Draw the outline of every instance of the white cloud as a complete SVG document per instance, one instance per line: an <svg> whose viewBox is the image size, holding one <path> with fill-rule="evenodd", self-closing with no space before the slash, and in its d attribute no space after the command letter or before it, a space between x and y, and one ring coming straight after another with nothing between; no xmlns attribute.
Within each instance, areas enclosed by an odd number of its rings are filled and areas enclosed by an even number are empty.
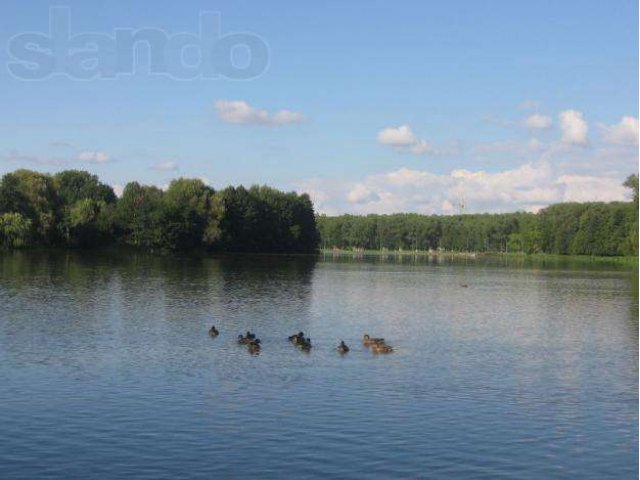
<svg viewBox="0 0 640 480"><path fill-rule="evenodd" d="M300 113L288 110L281 110L271 114L267 110L254 108L244 101L234 101L218 100L215 105L219 116L226 123L241 124L272 125L281 125L299 123L304 120L304 116Z"/></svg>
<svg viewBox="0 0 640 480"><path fill-rule="evenodd" d="M624 116L618 124L608 126L604 124L600 124L598 125L601 130L604 139L610 143L628 145L633 145L637 146L639 143L639 120L631 116Z"/></svg>
<svg viewBox="0 0 640 480"><path fill-rule="evenodd" d="M177 170L178 166L176 162L170 161L166 161L168 162L162 162L157 164L152 167L152 169L156 170L165 171L173 171Z"/></svg>
<svg viewBox="0 0 640 480"><path fill-rule="evenodd" d="M101 151L80 151L77 155L77 160L90 163L101 164L108 162L110 159L110 155L105 152Z"/></svg>
<svg viewBox="0 0 640 480"><path fill-rule="evenodd" d="M567 202L576 202L599 201L607 202L620 200L624 200L627 190L619 179L613 178L578 175L563 175L558 178L557 183L563 187L564 192L562 201Z"/></svg>
<svg viewBox="0 0 640 480"><path fill-rule="evenodd" d="M453 170L447 174L439 174L427 171L404 168L382 174L368 176L347 192L346 197L351 206L350 210L359 213L375 212L379 213L412 212L431 214L455 213L461 200L464 199L469 212L529 210L535 205L552 203L562 199L561 189L554 185L550 166L544 162L539 164L526 164L516 168L495 173L462 169Z"/></svg>
<svg viewBox="0 0 640 480"><path fill-rule="evenodd" d="M586 145L588 142L588 126L581 112L574 110L567 110L559 113L560 127L562 131L562 142L571 145Z"/></svg>
<svg viewBox="0 0 640 480"><path fill-rule="evenodd" d="M314 205L314 209L318 212L330 215L337 215L345 211L341 208L336 208L337 204L336 200L342 197L348 188L348 184L340 180L334 178L330 179L314 178L294 183L293 188L299 192L307 193L310 197Z"/></svg>
<svg viewBox="0 0 640 480"><path fill-rule="evenodd" d="M441 152L425 140L417 138L409 125L400 125L402 126L388 128L381 130L377 136L378 142L382 144L391 146L402 151L407 151L416 154L425 154L423 153L436 154Z"/></svg>
<svg viewBox="0 0 640 480"><path fill-rule="evenodd" d="M552 125L552 119L549 117L538 113L534 113L525 119L524 124L527 128L532 129L549 129Z"/></svg>
<svg viewBox="0 0 640 480"><path fill-rule="evenodd" d="M408 125L402 125L396 128L388 128L383 130L378 133L378 141L383 144L395 146L410 146L416 143L418 140Z"/></svg>
<svg viewBox="0 0 640 480"><path fill-rule="evenodd" d="M359 183L347 194L347 200L349 203L360 204L375 202L381 199L380 198L379 195L369 189L365 184Z"/></svg>
<svg viewBox="0 0 640 480"><path fill-rule="evenodd" d="M455 169L447 173L436 173L425 170L402 168L385 173L370 175L356 182L338 184L334 182L315 179L310 194L319 212L331 214L348 213L360 214L377 213L415 212L426 214L449 214L458 212L461 199L465 200L465 213L490 212L536 211L550 204L567 201L612 201L625 199L625 189L621 184L623 179L613 175L599 176L563 173L547 161L537 161L496 172L489 172L481 170ZM299 190L309 191L303 183Z"/></svg>

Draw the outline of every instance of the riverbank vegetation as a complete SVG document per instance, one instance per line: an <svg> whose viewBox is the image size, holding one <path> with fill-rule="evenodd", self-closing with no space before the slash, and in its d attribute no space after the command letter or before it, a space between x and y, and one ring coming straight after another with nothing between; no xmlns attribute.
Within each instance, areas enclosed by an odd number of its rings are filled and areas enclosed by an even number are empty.
<svg viewBox="0 0 640 480"><path fill-rule="evenodd" d="M3 176L0 182L0 246L7 248L39 246L62 246L85 247L121 243L148 250L162 250L166 251L200 249L225 252L310 253L317 250L319 238L312 203L307 194L287 193L264 186L230 187L217 191L197 179L182 178L172 181L166 190L133 182L127 184L119 199L111 187L99 181L98 177L83 171L69 170L52 175L26 170L18 170Z"/></svg>
<svg viewBox="0 0 640 480"><path fill-rule="evenodd" d="M633 201L605 203L598 202L553 204L537 213L475 214L442 216L434 215L404 214L359 216L347 215L333 217L319 216L318 225L321 236L321 246L323 250L334 249L339 250L483 252L608 256L638 256L638 175L631 175L624 184L633 190Z"/></svg>

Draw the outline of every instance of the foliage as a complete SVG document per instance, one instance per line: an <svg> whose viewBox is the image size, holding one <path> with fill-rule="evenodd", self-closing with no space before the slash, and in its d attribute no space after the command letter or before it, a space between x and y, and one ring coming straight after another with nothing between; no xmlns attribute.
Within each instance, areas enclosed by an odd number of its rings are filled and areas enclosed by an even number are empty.
<svg viewBox="0 0 640 480"><path fill-rule="evenodd" d="M220 240L223 249L244 252L257 252L266 250L272 252L306 253L315 249L319 242L312 202L306 194L300 195L293 192L286 193L264 186L254 186L247 190L243 186L227 188L221 192L221 198L224 208L224 214L220 224L223 233Z"/></svg>
<svg viewBox="0 0 640 480"><path fill-rule="evenodd" d="M56 228L59 218L59 202L53 179L50 175L28 170L21 169L5 175L0 184L0 213L18 213L32 222L33 233L32 237L37 243L48 244L53 243L56 239Z"/></svg>
<svg viewBox="0 0 640 480"><path fill-rule="evenodd" d="M626 187L631 188L633 193L633 200L637 207L639 198L639 180L637 174L632 175L628 176L623 185Z"/></svg>
<svg viewBox="0 0 640 480"><path fill-rule="evenodd" d="M4 248L19 248L28 245L32 229L32 222L19 213L18 212L0 214L0 246Z"/></svg>
<svg viewBox="0 0 640 480"><path fill-rule="evenodd" d="M149 250L183 250L202 248L219 251L311 253L317 249L319 238L312 204L308 196L281 192L268 187L233 187L217 192L198 179L179 178L171 182L166 191L132 182L126 186L120 199L116 197L111 187L100 182L98 177L83 171L71 170L61 172L53 176L26 170L19 170L5 175L0 182L0 245L6 248L47 244L57 244L73 246L90 246L111 242L119 242Z"/></svg>

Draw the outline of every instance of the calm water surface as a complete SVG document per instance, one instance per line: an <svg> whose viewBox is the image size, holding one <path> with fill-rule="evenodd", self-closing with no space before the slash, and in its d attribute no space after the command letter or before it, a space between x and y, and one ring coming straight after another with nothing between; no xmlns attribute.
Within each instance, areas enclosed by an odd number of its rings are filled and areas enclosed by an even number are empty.
<svg viewBox="0 0 640 480"><path fill-rule="evenodd" d="M168 258L91 252L0 254L0 478L368 478L638 478L638 279L635 269L585 264L518 264L481 260L456 261L285 257ZM360 345L363 332L385 337L397 350L389 356L374 356ZM255 330L264 343L260 354L252 357L234 338L248 329ZM315 347L308 355L295 349L285 337L299 329L309 334ZM343 338L353 349L342 357L334 349ZM206 335L211 323L222 331L215 340Z"/></svg>

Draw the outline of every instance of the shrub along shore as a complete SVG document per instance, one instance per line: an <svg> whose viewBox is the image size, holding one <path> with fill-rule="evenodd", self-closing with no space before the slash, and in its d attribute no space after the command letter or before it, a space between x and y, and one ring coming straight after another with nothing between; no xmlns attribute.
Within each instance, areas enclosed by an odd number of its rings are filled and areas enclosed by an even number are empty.
<svg viewBox="0 0 640 480"><path fill-rule="evenodd" d="M53 175L22 169L4 175L0 181L0 249L59 246L83 248L119 244L128 245L149 251L171 251L202 250L218 252L277 253L313 253L319 251L376 254L474 254L491 253L608 256L638 256L638 175L631 175L624 184L633 190L633 202L613 202L565 203L550 205L537 213L473 214L440 216L415 214L316 216L309 195L280 191L266 186L236 187L215 190L198 179L180 178L172 181L166 190L133 182L127 184L120 197L96 176L84 171L66 170Z"/></svg>

